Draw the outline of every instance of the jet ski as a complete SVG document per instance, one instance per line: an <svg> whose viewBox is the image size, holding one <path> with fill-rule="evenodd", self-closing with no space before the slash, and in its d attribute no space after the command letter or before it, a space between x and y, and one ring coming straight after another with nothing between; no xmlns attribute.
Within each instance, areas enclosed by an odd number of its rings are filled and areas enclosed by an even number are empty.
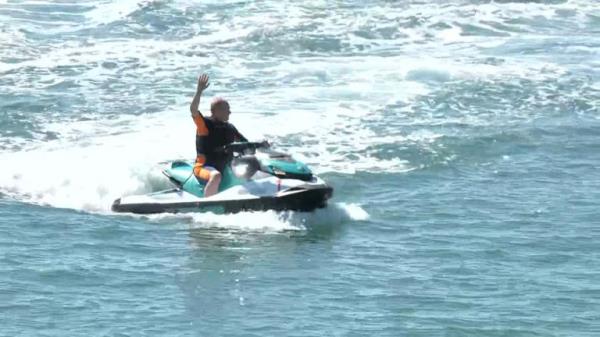
<svg viewBox="0 0 600 337"><path fill-rule="evenodd" d="M116 212L126 212L140 214L190 212L236 213L242 211L281 210L310 211L325 207L334 190L317 176L303 163L286 154L270 150L269 146L264 143L244 142L224 146L222 150L230 154L230 160L223 171L218 193L209 197L204 197L205 183L197 179L193 173L193 162L178 160L170 163L162 172L174 186L174 188L143 195L124 196L114 201L111 209Z"/></svg>

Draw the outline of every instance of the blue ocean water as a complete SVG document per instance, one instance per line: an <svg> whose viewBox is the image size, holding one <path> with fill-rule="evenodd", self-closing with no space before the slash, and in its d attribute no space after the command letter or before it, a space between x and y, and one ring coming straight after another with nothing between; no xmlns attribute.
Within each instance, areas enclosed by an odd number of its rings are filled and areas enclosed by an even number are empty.
<svg viewBox="0 0 600 337"><path fill-rule="evenodd" d="M599 336L600 327L600 2L584 0L522 1L266 1L0 1L0 336ZM170 186L158 170L162 161L194 157L194 128L188 109L198 74L208 72L212 83L201 106L205 110L210 96L225 96L232 104L231 120L249 139L269 139L274 146L306 162L336 189L330 207L311 213L170 214L143 216L111 214L110 202L121 195L154 191Z"/></svg>

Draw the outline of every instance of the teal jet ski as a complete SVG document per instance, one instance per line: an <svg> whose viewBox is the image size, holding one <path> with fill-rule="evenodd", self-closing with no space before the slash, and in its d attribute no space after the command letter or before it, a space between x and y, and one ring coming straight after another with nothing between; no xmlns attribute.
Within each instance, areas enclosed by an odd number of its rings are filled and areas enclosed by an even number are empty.
<svg viewBox="0 0 600 337"><path fill-rule="evenodd" d="M174 188L149 194L125 196L113 201L112 211L145 214L169 212L169 213L203 211L219 213L234 213L242 211L282 210L309 211L325 207L334 190L317 176L303 163L295 160L289 155L271 150L263 143L246 142L227 145L222 150L231 154L229 164L224 168L218 194L204 198L205 183L198 180L193 173L193 163L181 160L172 162L162 173L174 184Z"/></svg>

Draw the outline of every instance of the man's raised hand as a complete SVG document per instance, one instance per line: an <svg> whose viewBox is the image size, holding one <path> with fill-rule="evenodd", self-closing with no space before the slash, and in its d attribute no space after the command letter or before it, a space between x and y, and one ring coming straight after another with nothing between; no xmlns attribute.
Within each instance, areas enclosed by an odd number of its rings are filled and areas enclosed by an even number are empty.
<svg viewBox="0 0 600 337"><path fill-rule="evenodd" d="M207 74L203 74L198 78L197 91L199 93L203 91L207 88L208 88L210 84L209 82L209 78Z"/></svg>

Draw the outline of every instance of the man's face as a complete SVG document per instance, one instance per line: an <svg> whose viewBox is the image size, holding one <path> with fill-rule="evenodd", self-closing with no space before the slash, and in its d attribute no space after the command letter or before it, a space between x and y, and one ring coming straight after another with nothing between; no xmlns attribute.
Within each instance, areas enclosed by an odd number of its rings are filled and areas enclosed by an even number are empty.
<svg viewBox="0 0 600 337"><path fill-rule="evenodd" d="M225 102L226 103L218 104L215 108L213 114L216 119L222 122L226 122L229 120L229 116L231 112L230 109L229 104Z"/></svg>

